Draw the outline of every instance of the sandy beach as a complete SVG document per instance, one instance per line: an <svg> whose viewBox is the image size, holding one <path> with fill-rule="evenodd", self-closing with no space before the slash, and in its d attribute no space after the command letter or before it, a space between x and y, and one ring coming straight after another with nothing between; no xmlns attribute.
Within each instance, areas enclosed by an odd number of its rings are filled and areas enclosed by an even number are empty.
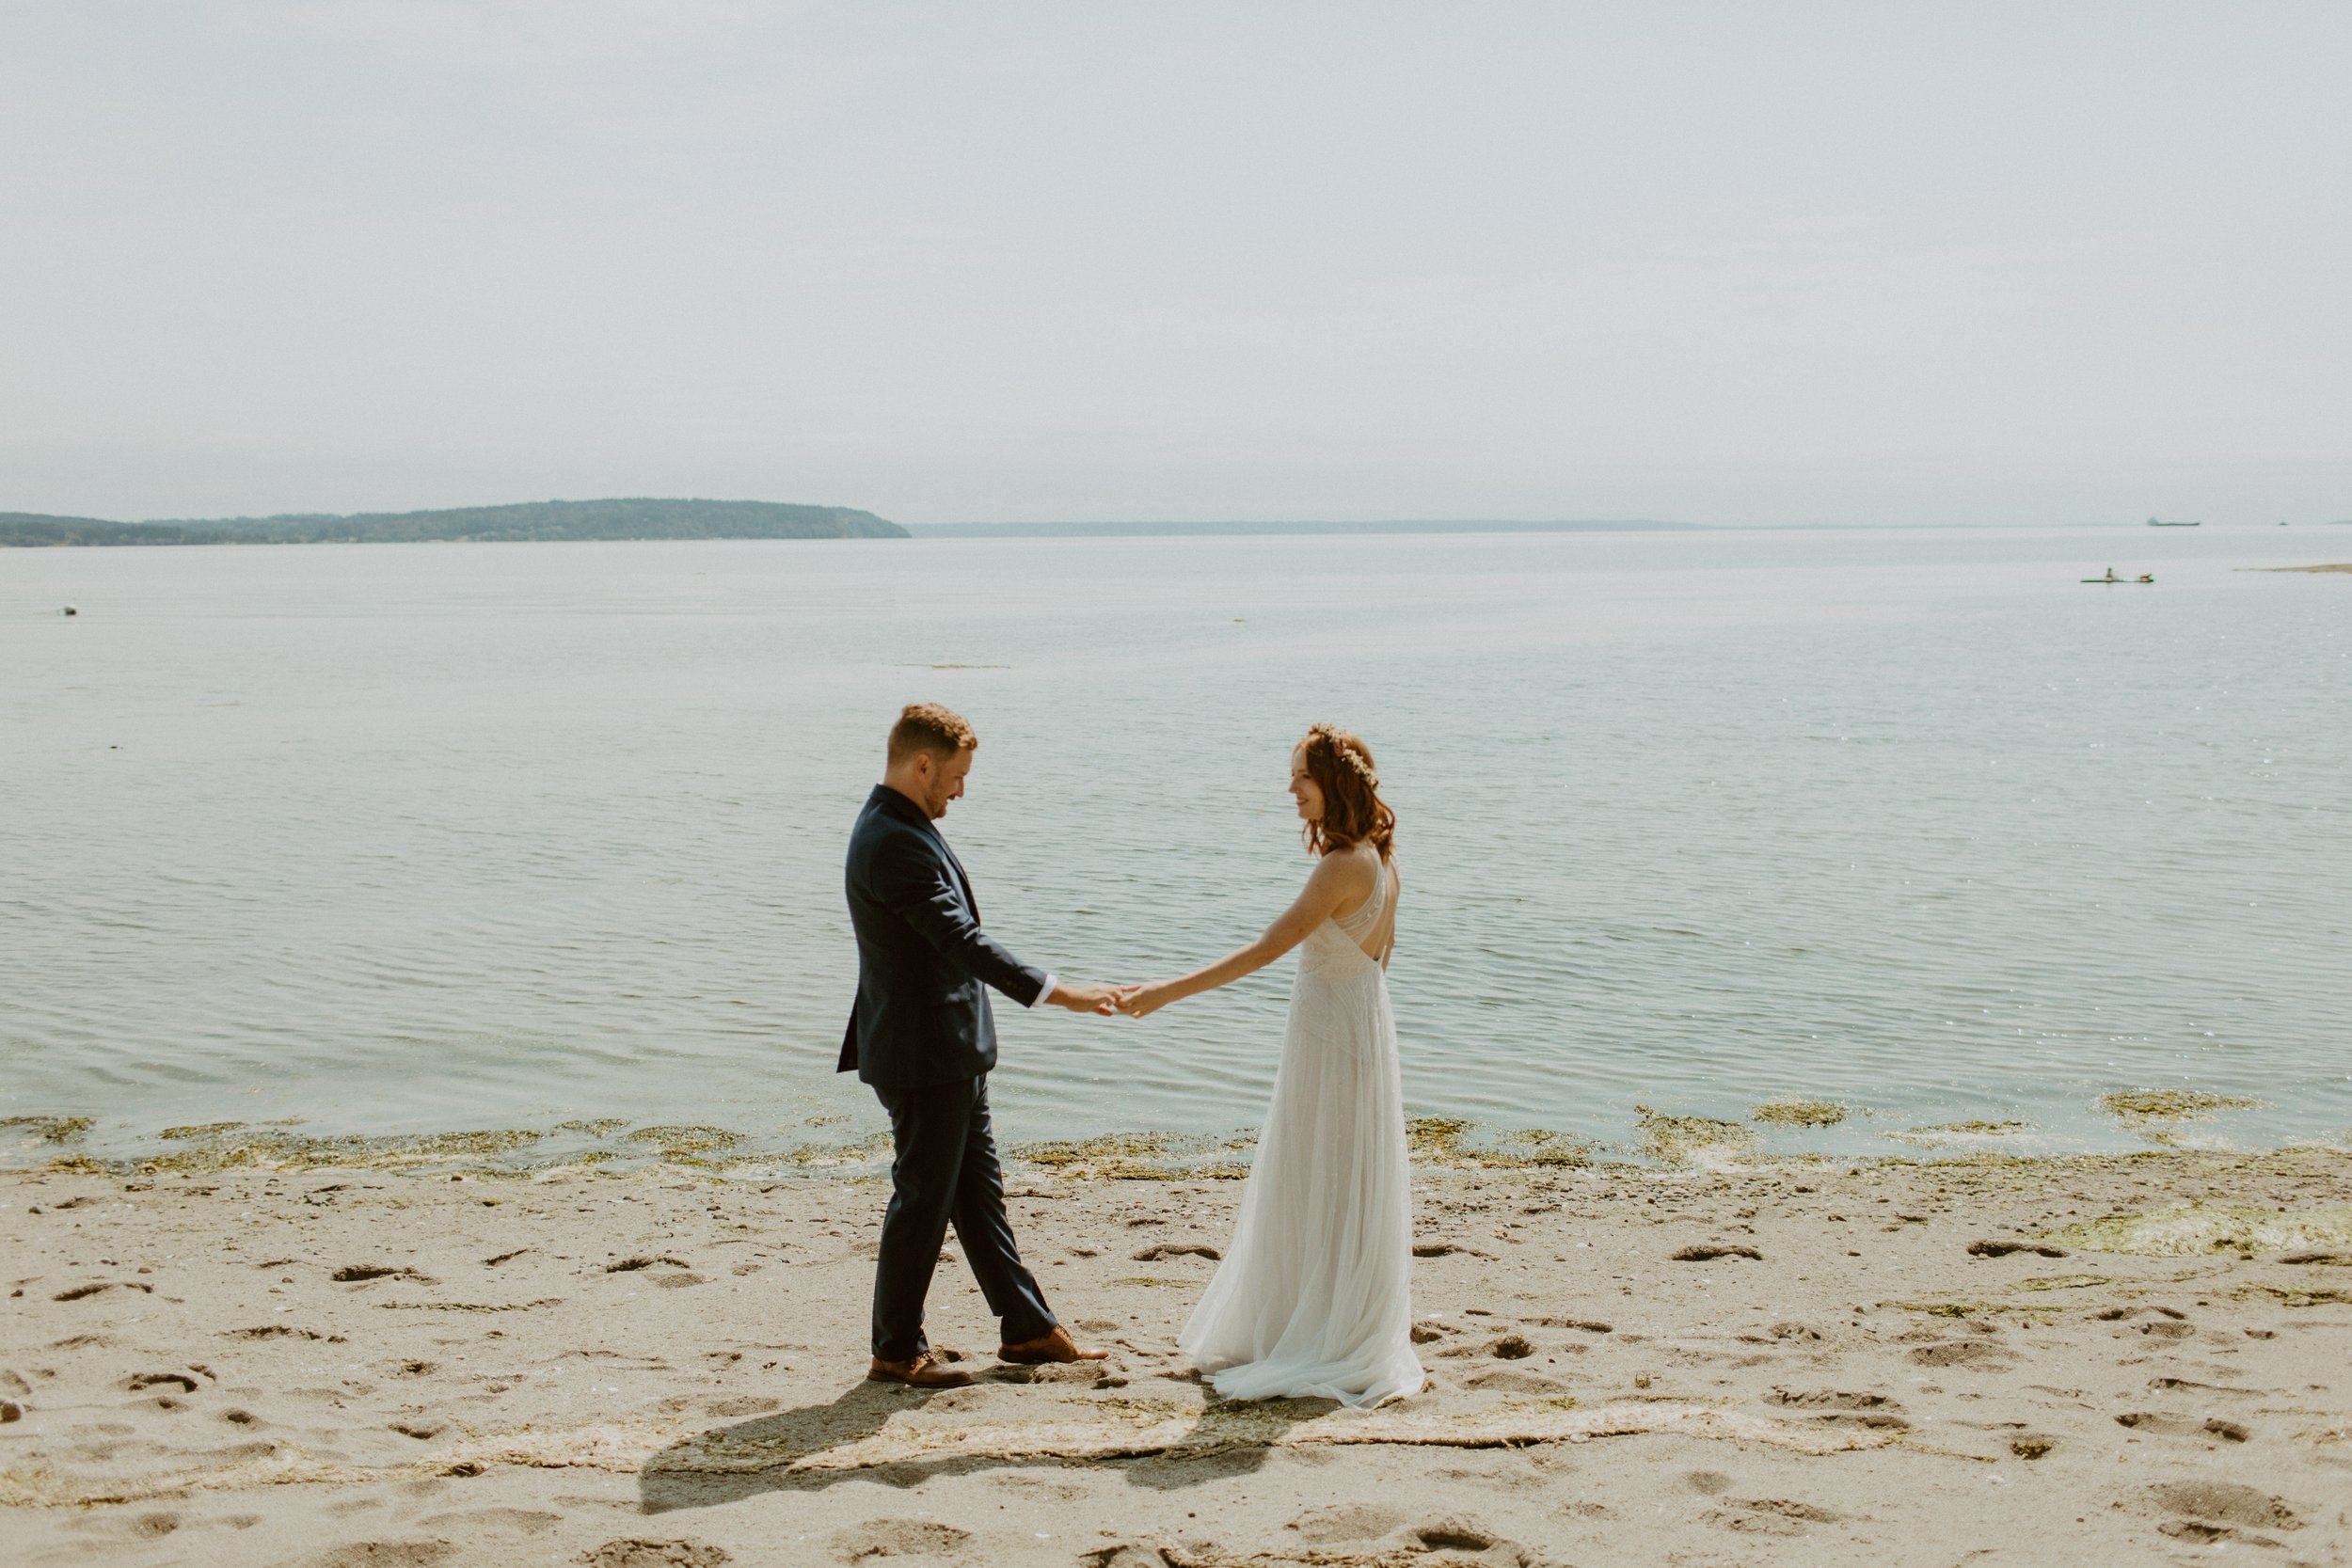
<svg viewBox="0 0 2352 1568"><path fill-rule="evenodd" d="M812 1564L887 1561L1158 1568L1255 1565L2188 1562L2244 1547L2280 1564L2352 1560L2352 1153L2305 1150L1793 1164L1722 1170L1583 1164L1417 1171L1415 1307L1430 1390L1374 1413L1319 1403L1217 1405L1175 1354L1173 1338L1225 1239L1239 1182L1020 1172L1012 1209L1028 1254L1068 1322L1115 1353L1104 1366L1032 1371L993 1365L993 1327L959 1262L946 1263L933 1295L932 1335L982 1370L977 1386L928 1396L863 1381L869 1259L885 1189L870 1180L724 1180L679 1164L629 1174L377 1168L12 1174L4 1180L10 1291L0 1390L22 1413L0 1429L0 1489L13 1560L30 1564Z"/></svg>

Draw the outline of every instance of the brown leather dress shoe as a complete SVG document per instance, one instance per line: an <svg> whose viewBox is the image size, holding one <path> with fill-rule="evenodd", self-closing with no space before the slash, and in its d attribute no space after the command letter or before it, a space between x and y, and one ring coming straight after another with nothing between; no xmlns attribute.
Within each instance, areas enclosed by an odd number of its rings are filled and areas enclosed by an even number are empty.
<svg viewBox="0 0 2352 1568"><path fill-rule="evenodd" d="M890 1361L877 1356L871 1360L867 1380L897 1383L919 1388L960 1387L973 1383L972 1374L940 1361L932 1353L925 1351L910 1361Z"/></svg>
<svg viewBox="0 0 2352 1568"><path fill-rule="evenodd" d="M1106 1359L1108 1354L1105 1350L1082 1347L1075 1343L1065 1328L1057 1325L1044 1337L1020 1343L1001 1346L997 1354L999 1360L1019 1364L1066 1363Z"/></svg>

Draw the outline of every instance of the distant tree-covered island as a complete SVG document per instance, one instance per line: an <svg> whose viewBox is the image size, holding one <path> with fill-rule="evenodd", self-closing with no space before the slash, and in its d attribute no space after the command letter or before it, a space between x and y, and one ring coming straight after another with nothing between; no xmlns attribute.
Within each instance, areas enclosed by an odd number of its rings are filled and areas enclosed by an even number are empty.
<svg viewBox="0 0 2352 1568"><path fill-rule="evenodd" d="M575 501L551 501L400 513L342 515L304 514L252 517L123 522L83 517L0 512L0 547L265 544L811 538L906 538L907 530L867 512L850 508L755 501L632 498Z"/></svg>

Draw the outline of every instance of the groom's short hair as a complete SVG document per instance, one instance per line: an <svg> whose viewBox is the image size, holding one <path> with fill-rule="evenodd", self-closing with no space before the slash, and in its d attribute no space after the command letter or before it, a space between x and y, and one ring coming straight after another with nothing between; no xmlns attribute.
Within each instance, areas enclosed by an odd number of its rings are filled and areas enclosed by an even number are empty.
<svg viewBox="0 0 2352 1568"><path fill-rule="evenodd" d="M943 757L977 746L977 737L967 721L951 709L937 704L907 705L889 734L886 761L893 767L910 755L924 752Z"/></svg>

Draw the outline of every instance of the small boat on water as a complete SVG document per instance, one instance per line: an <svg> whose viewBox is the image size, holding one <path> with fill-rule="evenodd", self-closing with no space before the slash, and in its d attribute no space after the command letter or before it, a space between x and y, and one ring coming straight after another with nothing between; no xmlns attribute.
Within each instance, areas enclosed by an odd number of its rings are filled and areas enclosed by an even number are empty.
<svg viewBox="0 0 2352 1568"><path fill-rule="evenodd" d="M2169 521L2151 516L2147 521L2147 527L2189 528L2201 526L2201 520L2187 520Z"/></svg>
<svg viewBox="0 0 2352 1568"><path fill-rule="evenodd" d="M2136 578L2118 575L2110 568L2105 576L2079 579L2084 584L2114 585L2119 584L2153 584L2154 580L2153 574L2141 574Z"/></svg>

